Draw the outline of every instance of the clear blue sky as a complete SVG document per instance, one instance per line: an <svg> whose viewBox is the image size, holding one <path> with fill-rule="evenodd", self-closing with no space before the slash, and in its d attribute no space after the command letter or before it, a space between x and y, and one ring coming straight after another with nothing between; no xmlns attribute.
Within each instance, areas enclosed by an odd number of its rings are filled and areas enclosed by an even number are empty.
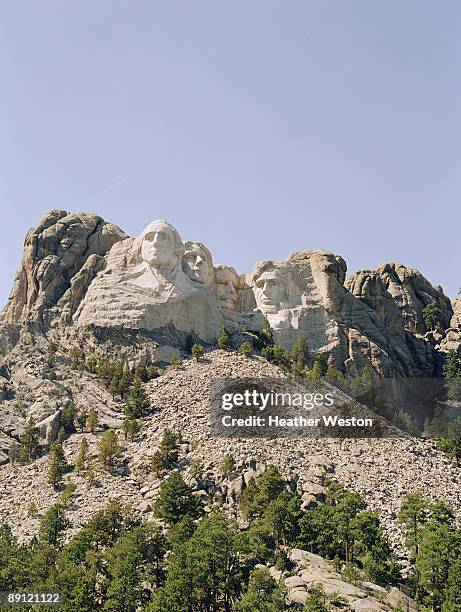
<svg viewBox="0 0 461 612"><path fill-rule="evenodd" d="M202 240L213 252L215 261L232 264L241 272L250 270L257 259L284 258L293 251L324 247L345 257L350 272L394 260L419 268L434 284L440 284L453 297L460 286L461 171L461 5L458 0L318 1L301 0L163 1L144 0L50 1L0 0L0 302L5 302L19 261L26 230L51 208L96 212L135 235L153 218L166 218L176 225L184 239Z"/></svg>

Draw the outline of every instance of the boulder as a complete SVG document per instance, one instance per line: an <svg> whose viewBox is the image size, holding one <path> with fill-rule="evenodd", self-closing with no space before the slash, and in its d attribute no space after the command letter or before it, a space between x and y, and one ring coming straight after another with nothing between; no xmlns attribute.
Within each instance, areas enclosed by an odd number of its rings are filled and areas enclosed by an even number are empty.
<svg viewBox="0 0 461 612"><path fill-rule="evenodd" d="M44 419L40 421L35 425L39 432L39 434L42 439L46 444L50 444L54 440L56 439L60 426L60 410L50 415Z"/></svg>

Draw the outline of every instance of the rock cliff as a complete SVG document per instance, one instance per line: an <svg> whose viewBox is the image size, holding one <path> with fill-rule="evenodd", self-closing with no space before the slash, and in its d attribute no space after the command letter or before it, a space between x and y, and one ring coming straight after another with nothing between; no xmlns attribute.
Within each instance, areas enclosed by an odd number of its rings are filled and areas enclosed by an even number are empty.
<svg viewBox="0 0 461 612"><path fill-rule="evenodd" d="M52 308L70 287L72 282L91 257L89 266L94 265L95 259L105 255L115 243L127 237L124 232L114 225L106 222L98 215L83 213L71 214L61 210L52 210L43 216L36 227L30 230L25 238L24 251L21 265L16 275L13 288L4 313L5 322L15 324L33 320L43 322L43 317L46 310ZM81 292L77 299L83 297Z"/></svg>
<svg viewBox="0 0 461 612"><path fill-rule="evenodd" d="M96 215L52 210L26 236L24 254L7 306L0 316L0 349L5 354L31 326L44 333L51 329L63 336L91 329L109 336L123 330L144 334L157 346L172 350L182 350L194 341L213 346L221 328L226 327L233 335L245 330L259 333L265 318L270 322L277 343L288 350L300 335L306 336L310 352L327 352L330 363L343 372L358 372L367 361L379 375L429 377L440 375L445 351L460 347L459 312L454 314L452 304L440 287L434 286L417 271L397 263L384 264L375 270L364 270L346 278L347 265L341 257L327 251L306 251L293 254L285 260L258 262L251 273L239 275L230 265L214 265L210 250L200 242L183 241L175 228L165 221L153 221L138 237L130 238L121 230ZM437 334L427 332L422 309L433 303L440 311L440 324Z"/></svg>

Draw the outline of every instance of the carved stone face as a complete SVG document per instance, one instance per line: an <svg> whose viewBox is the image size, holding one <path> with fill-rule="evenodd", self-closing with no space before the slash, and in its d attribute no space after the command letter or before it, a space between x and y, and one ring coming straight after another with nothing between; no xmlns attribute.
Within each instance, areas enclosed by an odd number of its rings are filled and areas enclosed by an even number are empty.
<svg viewBox="0 0 461 612"><path fill-rule="evenodd" d="M254 292L257 305L260 310L264 312L276 312L280 307L284 294L283 287L280 276L275 270L269 270L262 273L256 280L254 288Z"/></svg>
<svg viewBox="0 0 461 612"><path fill-rule="evenodd" d="M200 243L187 241L185 245L186 249L182 262L184 271L190 279L203 284L208 284L210 280L210 274L212 266L211 255L206 247Z"/></svg>
<svg viewBox="0 0 461 612"><path fill-rule="evenodd" d="M234 309L237 300L238 276L234 269L228 266L217 266L215 269L216 292L222 308L230 309Z"/></svg>
<svg viewBox="0 0 461 612"><path fill-rule="evenodd" d="M162 269L174 268L178 261L178 250L181 246L180 240L175 229L171 225L164 221L153 221L144 231L142 235L141 254L142 259L151 266Z"/></svg>

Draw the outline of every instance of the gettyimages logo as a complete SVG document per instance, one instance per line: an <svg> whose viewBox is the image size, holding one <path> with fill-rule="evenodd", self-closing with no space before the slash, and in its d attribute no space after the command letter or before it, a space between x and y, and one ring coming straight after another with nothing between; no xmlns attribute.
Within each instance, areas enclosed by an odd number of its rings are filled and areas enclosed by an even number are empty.
<svg viewBox="0 0 461 612"><path fill-rule="evenodd" d="M212 435L223 437L396 437L409 436L458 441L461 437L461 382L437 378L380 378L374 381L370 376L331 381L324 379L315 381L286 378L257 378L219 379L213 383L210 401L210 425Z"/></svg>
<svg viewBox="0 0 461 612"><path fill-rule="evenodd" d="M348 437L383 436L383 420L349 398L342 391L323 381L306 381L300 382L293 379L252 378L244 379L221 379L214 382L210 401L210 423L212 435L224 437L319 437L323 436Z"/></svg>
<svg viewBox="0 0 461 612"><path fill-rule="evenodd" d="M331 407L334 403L333 392L320 393L278 392L271 389L269 392L261 391L255 388L244 390L244 392L235 393L231 392L223 393L222 398L222 406L223 410L231 410L236 407L243 407L254 408L263 411L268 407L277 406L295 406L302 407L306 410L311 410L316 407L324 406Z"/></svg>

